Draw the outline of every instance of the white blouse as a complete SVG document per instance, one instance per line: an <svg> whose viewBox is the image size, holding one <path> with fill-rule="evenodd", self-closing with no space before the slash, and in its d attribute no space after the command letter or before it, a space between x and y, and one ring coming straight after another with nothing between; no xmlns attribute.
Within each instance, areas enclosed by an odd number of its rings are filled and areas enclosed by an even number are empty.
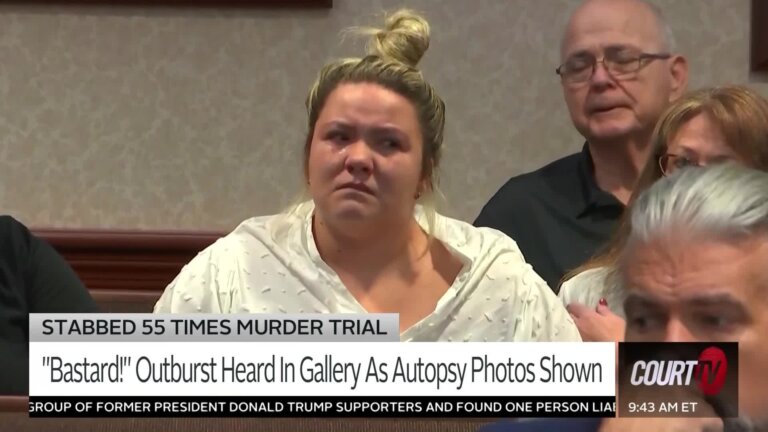
<svg viewBox="0 0 768 432"><path fill-rule="evenodd" d="M305 202L289 213L247 219L232 232L198 254L168 286L155 307L156 313L367 313L345 287L338 276L320 257L312 233L313 203ZM464 264L454 282L438 302L435 311L401 334L401 341L581 341L579 333L564 307L546 284L525 261L515 242L500 232L489 228L476 228L464 222L437 215L432 233ZM416 210L416 219L425 230L426 220L420 207Z"/></svg>
<svg viewBox="0 0 768 432"><path fill-rule="evenodd" d="M624 309L623 304L625 297L622 292L617 289L615 284L611 282L612 275L608 267L597 267L582 272L576 275L562 284L558 295L564 305L575 303L580 303L586 306L593 307L597 307L598 303L601 298L605 298L611 311L616 314L625 319Z"/></svg>

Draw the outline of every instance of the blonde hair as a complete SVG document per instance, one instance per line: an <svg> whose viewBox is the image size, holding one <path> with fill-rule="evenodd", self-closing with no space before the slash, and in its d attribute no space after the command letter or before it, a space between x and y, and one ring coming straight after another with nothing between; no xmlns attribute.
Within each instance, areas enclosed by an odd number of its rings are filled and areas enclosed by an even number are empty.
<svg viewBox="0 0 768 432"><path fill-rule="evenodd" d="M322 68L306 99L306 107L308 115L308 130L304 148L303 170L306 179L308 175L308 164L311 144L316 123L328 97L342 83L374 83L395 92L409 100L415 108L420 126L423 144L421 175L426 184L426 190L422 191L418 200L424 207L430 235L434 226L435 216L434 196L438 193L437 169L441 158L445 118L445 103L416 67L428 48L430 40L430 27L425 19L411 10L401 9L387 17L383 29L369 28L354 28L350 31L370 36L366 57L337 60L327 64Z"/></svg>
<svg viewBox="0 0 768 432"><path fill-rule="evenodd" d="M675 137L683 125L699 114L705 114L719 128L725 139L726 144L730 147L752 168L768 172L768 101L752 90L743 86L724 86L703 89L687 94L670 105L661 117L654 130L651 141L653 150L640 176L616 230L607 244L599 254L566 275L561 283L584 271L595 268L611 266L615 263L627 241L631 230L629 217L637 197L650 187L663 176L658 160L667 152L669 142Z"/></svg>

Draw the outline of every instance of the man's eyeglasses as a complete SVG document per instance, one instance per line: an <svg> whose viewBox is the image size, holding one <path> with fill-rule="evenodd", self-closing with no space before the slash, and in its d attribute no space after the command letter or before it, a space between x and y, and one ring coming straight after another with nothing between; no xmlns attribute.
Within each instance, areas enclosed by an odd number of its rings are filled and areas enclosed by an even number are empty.
<svg viewBox="0 0 768 432"><path fill-rule="evenodd" d="M671 54L665 53L644 53L631 50L622 49L620 50L607 50L602 60L597 60L592 54L582 54L576 55L570 58L556 69L556 73L566 82L571 83L580 83L588 81L592 76L598 63L602 63L608 72L615 78L628 78L634 75L647 64L654 60L670 59Z"/></svg>
<svg viewBox="0 0 768 432"><path fill-rule="evenodd" d="M712 158L709 160L696 160L690 157L684 155L670 154L665 154L660 157L658 161L662 174L666 177L676 170L687 167L703 167L709 164L722 163L732 160L732 158L727 156Z"/></svg>

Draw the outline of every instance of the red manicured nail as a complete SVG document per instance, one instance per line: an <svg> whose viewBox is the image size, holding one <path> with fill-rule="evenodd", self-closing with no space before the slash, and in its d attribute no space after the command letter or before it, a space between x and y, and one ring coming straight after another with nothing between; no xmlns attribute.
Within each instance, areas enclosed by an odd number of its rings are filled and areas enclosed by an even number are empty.
<svg viewBox="0 0 768 432"><path fill-rule="evenodd" d="M607 300L604 298L600 298L599 303L599 304L604 306L608 306Z"/></svg>

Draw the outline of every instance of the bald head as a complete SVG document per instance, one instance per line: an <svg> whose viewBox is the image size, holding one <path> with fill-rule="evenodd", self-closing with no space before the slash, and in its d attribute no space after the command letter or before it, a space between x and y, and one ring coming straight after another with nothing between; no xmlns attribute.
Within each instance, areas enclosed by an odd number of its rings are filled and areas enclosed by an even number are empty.
<svg viewBox="0 0 768 432"><path fill-rule="evenodd" d="M569 51L570 42L577 38L583 33L602 29L611 25L616 29L622 29L627 33L634 34L637 44L642 44L641 48L656 52L669 52L674 50L674 42L671 30L658 7L644 0L585 0L573 13L570 18L561 42L561 57L565 58Z"/></svg>

